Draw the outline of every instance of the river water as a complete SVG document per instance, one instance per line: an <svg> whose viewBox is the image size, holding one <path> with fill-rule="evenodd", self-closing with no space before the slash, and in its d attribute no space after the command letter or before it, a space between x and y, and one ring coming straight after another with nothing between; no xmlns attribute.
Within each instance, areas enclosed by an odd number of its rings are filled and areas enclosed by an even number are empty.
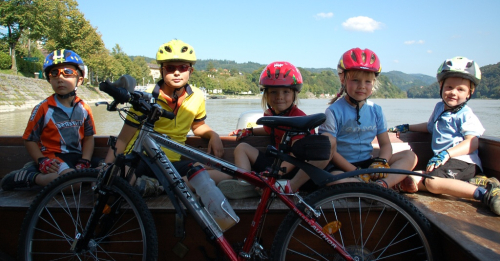
<svg viewBox="0 0 500 261"><path fill-rule="evenodd" d="M208 125L222 136L227 135L236 128L237 121L241 113L251 110L260 110L260 99L208 99L206 103L207 117L206 121ZM405 123L412 124L426 122L432 113L434 106L439 100L437 99L370 99L375 103L382 107L389 127ZM475 99L468 101L468 104L479 118L481 122L486 130L484 135L500 138L500 100L483 100ZM121 129L122 121L117 112L107 112L105 106L96 106L91 104L97 131L97 135L117 135ZM22 135L31 112L30 110L19 110L17 111L0 113L0 135ZM323 113L327 107L328 100L324 99L302 99L299 104L299 108L308 114L319 113Z"/></svg>

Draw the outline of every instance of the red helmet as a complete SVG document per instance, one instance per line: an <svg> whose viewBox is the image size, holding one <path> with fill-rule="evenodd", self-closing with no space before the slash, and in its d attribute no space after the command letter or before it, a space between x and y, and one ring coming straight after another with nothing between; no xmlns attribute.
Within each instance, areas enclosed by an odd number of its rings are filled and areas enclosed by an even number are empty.
<svg viewBox="0 0 500 261"><path fill-rule="evenodd" d="M299 70L295 66L288 62L284 61L279 61L271 63L265 67L260 76L259 84L261 85L261 91L267 88L277 87L275 88L284 87L290 88L298 92L300 92L302 88L303 82L301 74Z"/></svg>
<svg viewBox="0 0 500 261"><path fill-rule="evenodd" d="M376 76L381 72L381 68L380 61L377 55L372 51L368 49L353 48L344 53L341 57L338 64L338 70L340 74L345 70L360 70L365 71L374 72Z"/></svg>

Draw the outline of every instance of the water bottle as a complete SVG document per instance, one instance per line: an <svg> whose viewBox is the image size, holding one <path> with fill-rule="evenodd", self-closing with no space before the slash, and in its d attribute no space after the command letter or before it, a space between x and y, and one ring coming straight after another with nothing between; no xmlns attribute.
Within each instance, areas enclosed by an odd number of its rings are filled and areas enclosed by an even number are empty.
<svg viewBox="0 0 500 261"><path fill-rule="evenodd" d="M201 197L202 202L209 213L214 219L223 232L227 230L239 222L240 218L235 213L228 201L222 193L219 188L217 188L214 181L210 177L207 171L200 165L191 168L187 174L189 182L195 189L197 194Z"/></svg>

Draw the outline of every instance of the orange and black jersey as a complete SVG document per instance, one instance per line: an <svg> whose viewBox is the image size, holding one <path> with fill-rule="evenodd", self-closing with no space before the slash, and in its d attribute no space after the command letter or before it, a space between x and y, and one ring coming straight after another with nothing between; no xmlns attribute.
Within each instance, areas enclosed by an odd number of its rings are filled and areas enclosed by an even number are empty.
<svg viewBox="0 0 500 261"><path fill-rule="evenodd" d="M55 153L82 153L82 139L86 136L91 136L96 133L94 123L93 116L89 105L88 105L76 95L74 103L73 110L70 116L57 105L54 94L35 106L32 112L27 126L23 136L23 140L37 142L39 147L44 156L49 156Z"/></svg>

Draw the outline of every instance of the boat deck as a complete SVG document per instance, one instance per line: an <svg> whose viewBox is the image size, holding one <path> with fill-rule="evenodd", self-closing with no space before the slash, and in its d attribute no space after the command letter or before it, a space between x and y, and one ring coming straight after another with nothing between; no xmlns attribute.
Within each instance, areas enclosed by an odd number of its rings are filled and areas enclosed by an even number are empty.
<svg viewBox="0 0 500 261"><path fill-rule="evenodd" d="M492 213L484 205L477 201L457 198L445 195L435 195L423 192L406 195L431 222L438 232L439 241L442 245L444 260L500 260L500 218ZM0 250L15 257L17 246L17 240L22 221L29 206L36 195L37 191L0 191L0 224L4 224L0 233ZM153 214L159 237L160 253L159 260L175 260L172 249L180 239L173 236L175 217L173 207L166 195L145 199ZM185 258L177 260L199 260L216 257L215 250L202 233L193 219L188 217L186 221L186 238L182 241L190 250ZM20 168L28 157L19 137L0 137L0 165L10 167L0 170L0 178L12 169ZM254 211L258 203L258 199L230 200L231 204L241 219L239 223L224 234L230 242L243 242L244 236L248 231ZM480 153L487 175L500 178L500 161L494 158L500 155L500 139L480 139ZM409 134L402 135L399 139L391 134L391 140L395 145L394 150L412 148L419 157L420 161L426 163L429 157L429 136ZM274 235L281 221L287 212L286 207L279 202L274 203L266 219L266 235ZM223 142L226 149L224 158L231 161L233 148L237 144L233 137L223 137ZM96 155L103 155L107 149L104 136L96 139ZM262 149L268 140L257 137L249 137L246 141ZM191 137L189 142L193 147L206 148L206 142L198 138ZM263 246L269 250L273 236L263 237ZM416 169L421 169L425 164L420 163Z"/></svg>

